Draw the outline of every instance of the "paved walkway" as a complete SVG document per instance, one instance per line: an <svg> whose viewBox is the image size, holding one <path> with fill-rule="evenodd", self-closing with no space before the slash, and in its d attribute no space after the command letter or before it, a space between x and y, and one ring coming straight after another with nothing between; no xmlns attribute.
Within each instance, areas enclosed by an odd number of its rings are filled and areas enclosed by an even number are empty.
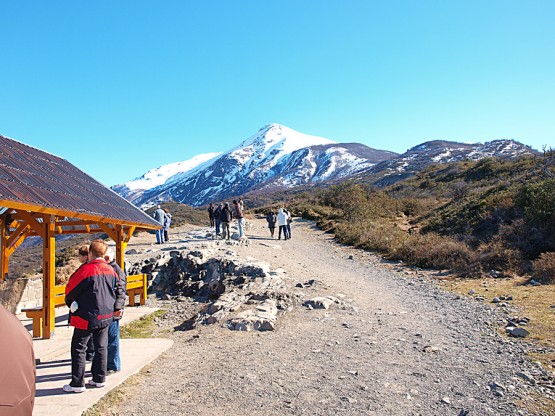
<svg viewBox="0 0 555 416"><path fill-rule="evenodd" d="M129 377L151 362L157 357L171 347L173 341L166 339L124 339L120 340L122 371L107 377L105 387L101 388L88 387L84 393L66 393L62 391L62 386L70 382L71 374L70 344L73 328L67 325L68 308L56 308L56 323L55 336L49 340L38 339L34 340L34 350L37 361L36 398L33 416L79 416L111 390L123 382ZM157 310L156 309L143 307L126 307L121 326ZM31 330L31 320L26 318L24 314L19 317L27 329ZM86 382L91 376L87 371Z"/></svg>

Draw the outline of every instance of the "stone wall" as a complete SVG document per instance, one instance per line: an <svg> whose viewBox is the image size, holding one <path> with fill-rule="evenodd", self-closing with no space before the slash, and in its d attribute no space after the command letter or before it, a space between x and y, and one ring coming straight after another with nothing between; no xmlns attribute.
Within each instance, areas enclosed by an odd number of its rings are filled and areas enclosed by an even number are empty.
<svg viewBox="0 0 555 416"><path fill-rule="evenodd" d="M12 279L10 278L0 281L0 303L13 313L19 313L23 307L24 308L42 306L42 278L38 277L33 278L22 278Z"/></svg>

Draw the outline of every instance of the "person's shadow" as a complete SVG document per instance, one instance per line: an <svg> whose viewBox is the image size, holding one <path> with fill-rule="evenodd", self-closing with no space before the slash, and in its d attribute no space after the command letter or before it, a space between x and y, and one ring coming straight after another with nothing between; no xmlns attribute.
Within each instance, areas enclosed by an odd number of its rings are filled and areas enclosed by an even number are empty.
<svg viewBox="0 0 555 416"><path fill-rule="evenodd" d="M64 359L62 360L57 360L40 363L36 365L37 370L44 368L65 367L69 366L69 372L63 372L52 374L40 375L36 377L36 385L37 385L35 397L40 397L60 395L66 395L67 393L62 390L62 382L60 386L55 388L40 388L40 384L43 383L55 381L67 381L71 379L71 359ZM84 376L89 376L91 375L89 371L87 371Z"/></svg>

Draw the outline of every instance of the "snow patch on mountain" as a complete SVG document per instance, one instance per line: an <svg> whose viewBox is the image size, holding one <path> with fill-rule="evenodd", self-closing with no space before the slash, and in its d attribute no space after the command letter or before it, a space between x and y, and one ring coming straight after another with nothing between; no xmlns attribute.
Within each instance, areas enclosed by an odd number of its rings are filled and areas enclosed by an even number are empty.
<svg viewBox="0 0 555 416"><path fill-rule="evenodd" d="M175 175L180 173L184 173L189 171L208 160L213 159L221 153L207 153L198 155L188 160L169 164L153 169L149 171L140 177L128 182L124 184L127 188L133 191L150 189L163 184L170 178Z"/></svg>

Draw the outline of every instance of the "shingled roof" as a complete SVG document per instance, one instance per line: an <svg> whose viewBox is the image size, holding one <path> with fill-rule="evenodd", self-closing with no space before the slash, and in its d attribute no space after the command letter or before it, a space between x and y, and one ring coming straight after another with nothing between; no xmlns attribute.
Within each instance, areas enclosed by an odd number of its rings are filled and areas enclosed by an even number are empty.
<svg viewBox="0 0 555 416"><path fill-rule="evenodd" d="M150 229L161 228L159 224L141 210L64 159L9 138L0 135L0 206L68 217L130 225Z"/></svg>

